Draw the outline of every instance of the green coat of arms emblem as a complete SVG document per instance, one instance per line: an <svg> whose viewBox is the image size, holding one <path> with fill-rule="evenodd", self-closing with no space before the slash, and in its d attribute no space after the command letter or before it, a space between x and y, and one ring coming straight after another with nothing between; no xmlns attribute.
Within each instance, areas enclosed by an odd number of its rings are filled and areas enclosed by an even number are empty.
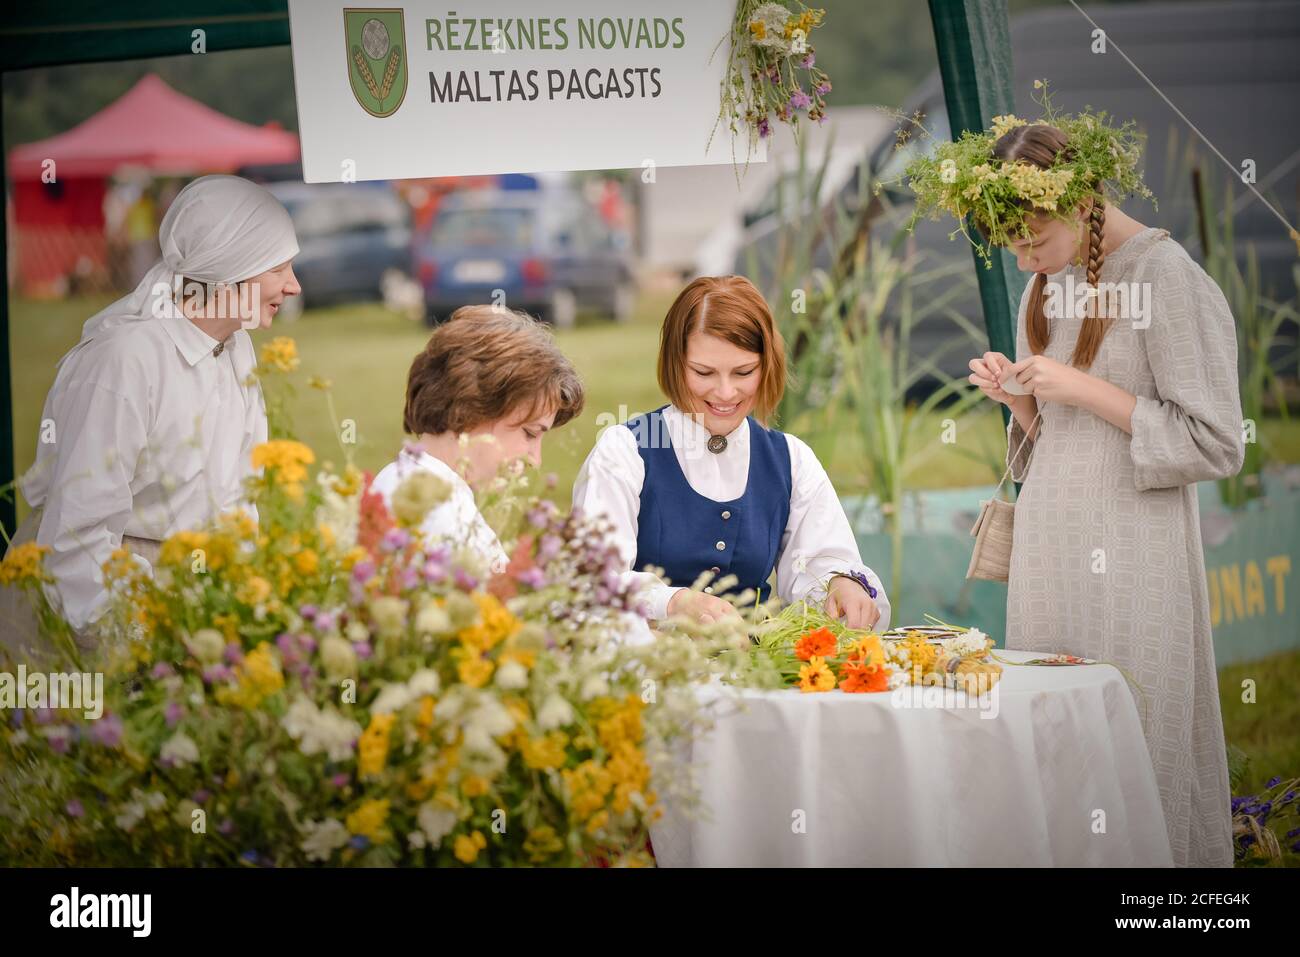
<svg viewBox="0 0 1300 957"><path fill-rule="evenodd" d="M404 31L403 10L399 8L345 8L343 12L348 72L351 87L358 102L367 112L376 117L386 117L395 112L403 101L408 81L407 60L404 50Z"/></svg>

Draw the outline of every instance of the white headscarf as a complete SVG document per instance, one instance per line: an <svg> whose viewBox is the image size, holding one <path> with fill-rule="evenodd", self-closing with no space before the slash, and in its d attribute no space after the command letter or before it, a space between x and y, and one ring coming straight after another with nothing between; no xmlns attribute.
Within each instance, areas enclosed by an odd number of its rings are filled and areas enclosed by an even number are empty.
<svg viewBox="0 0 1300 957"><path fill-rule="evenodd" d="M176 197L162 220L158 235L162 256L132 291L90 318L84 325L79 347L104 331L128 322L152 319L160 315L156 305L160 293L170 300L178 276L205 282L236 283L253 277L294 258L300 250L288 212L269 191L247 180L229 175L208 175L192 181Z"/></svg>

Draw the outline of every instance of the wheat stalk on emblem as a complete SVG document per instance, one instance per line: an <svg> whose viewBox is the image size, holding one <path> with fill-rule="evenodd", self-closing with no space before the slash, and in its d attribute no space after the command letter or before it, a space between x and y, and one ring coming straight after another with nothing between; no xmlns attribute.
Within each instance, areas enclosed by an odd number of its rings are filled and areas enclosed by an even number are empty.
<svg viewBox="0 0 1300 957"><path fill-rule="evenodd" d="M382 96L372 71L359 46L355 45L352 48L352 56L359 73L371 95L377 100L382 100Z"/></svg>
<svg viewBox="0 0 1300 957"><path fill-rule="evenodd" d="M393 86L401 59L400 47L394 46L389 56L378 97L381 101L387 98Z"/></svg>

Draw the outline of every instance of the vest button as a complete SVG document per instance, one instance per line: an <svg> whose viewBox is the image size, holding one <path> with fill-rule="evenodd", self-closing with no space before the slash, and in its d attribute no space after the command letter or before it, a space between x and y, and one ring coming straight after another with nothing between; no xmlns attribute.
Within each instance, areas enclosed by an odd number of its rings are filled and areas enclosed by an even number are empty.
<svg viewBox="0 0 1300 957"><path fill-rule="evenodd" d="M724 541L718 541L715 546L718 551L724 551L726 546Z"/></svg>
<svg viewBox="0 0 1300 957"><path fill-rule="evenodd" d="M724 510L721 514L721 518L724 520L728 520L731 516L731 512L728 510Z"/></svg>

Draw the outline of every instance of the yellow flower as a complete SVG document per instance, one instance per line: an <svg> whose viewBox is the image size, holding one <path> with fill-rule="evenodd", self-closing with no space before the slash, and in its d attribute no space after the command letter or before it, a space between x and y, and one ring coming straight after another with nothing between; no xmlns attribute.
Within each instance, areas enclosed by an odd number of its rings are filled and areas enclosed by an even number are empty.
<svg viewBox="0 0 1300 957"><path fill-rule="evenodd" d="M463 780L461 786L462 791L467 798L474 798L487 794L490 785L487 779L481 776L475 775L470 775Z"/></svg>
<svg viewBox="0 0 1300 957"><path fill-rule="evenodd" d="M520 750L526 766L533 769L548 770L557 768L564 764L566 757L565 749L568 742L567 736L562 732L556 731L540 738L524 738L521 743Z"/></svg>
<svg viewBox="0 0 1300 957"><path fill-rule="evenodd" d="M252 607L265 603L272 593L271 585L266 579L255 575L249 579L236 590L235 596L237 600Z"/></svg>
<svg viewBox="0 0 1300 957"><path fill-rule="evenodd" d="M523 845L523 849L532 863L541 863L563 850L564 845L558 836L554 828L548 825L543 825L529 830Z"/></svg>
<svg viewBox="0 0 1300 957"><path fill-rule="evenodd" d="M35 542L26 542L19 545L11 547L0 564L0 584L6 585L23 583L29 581L41 581L52 580L42 567L43 556L51 550L48 546L40 545Z"/></svg>
<svg viewBox="0 0 1300 957"><path fill-rule="evenodd" d="M252 451L252 466L257 469L274 469L278 481L288 484L299 483L306 479L307 473L305 466L315 462L315 454L307 445L291 440L272 440L254 447Z"/></svg>
<svg viewBox="0 0 1300 957"><path fill-rule="evenodd" d="M357 745L358 753L357 764L359 776L363 778L376 776L382 771L385 764L389 747L389 736L396 714L373 715L370 724L362 734Z"/></svg>
<svg viewBox="0 0 1300 957"><path fill-rule="evenodd" d="M756 20L751 22L747 25L754 39L761 40L766 38L766 24L762 21Z"/></svg>
<svg viewBox="0 0 1300 957"><path fill-rule="evenodd" d="M239 541L249 540L257 534L258 526L252 515L240 508L223 514L218 522L227 533L232 535Z"/></svg>
<svg viewBox="0 0 1300 957"><path fill-rule="evenodd" d="M283 689L284 679L272 647L266 642L262 642L252 651L247 654L236 670L237 688L220 688L216 697L223 703L227 702L249 709L256 708L264 698Z"/></svg>
<svg viewBox="0 0 1300 957"><path fill-rule="evenodd" d="M141 568L133 559L129 550L123 547L119 547L113 551L103 567L105 581L110 582L118 581L123 582L127 581L141 573Z"/></svg>
<svg viewBox="0 0 1300 957"><path fill-rule="evenodd" d="M419 700L419 708L415 720L417 727L424 729L430 728L433 724L434 712L436 701L432 696L426 695Z"/></svg>
<svg viewBox="0 0 1300 957"><path fill-rule="evenodd" d="M993 116L991 129L994 140L999 139L1009 131L1014 128L1023 125L1027 125L1026 121L1008 113L1008 115Z"/></svg>
<svg viewBox="0 0 1300 957"><path fill-rule="evenodd" d="M902 642L902 646L908 653L908 661L913 677L913 681L919 682L921 676L931 670L937 658L938 649L926 639L922 633L912 633Z"/></svg>
<svg viewBox="0 0 1300 957"><path fill-rule="evenodd" d="M472 596L479 613L479 622L461 630L458 636L462 644L470 651L485 651L515 634L521 627L521 622L493 595L476 592Z"/></svg>
<svg viewBox="0 0 1300 957"><path fill-rule="evenodd" d="M261 364L282 372L293 372L298 366L300 362L295 342L291 337L279 336L266 343L261 350Z"/></svg>
<svg viewBox="0 0 1300 957"><path fill-rule="evenodd" d="M835 688L836 682L834 675L821 656L814 656L800 669L799 680L799 687L802 692L825 692Z"/></svg>
<svg viewBox="0 0 1300 957"><path fill-rule="evenodd" d="M352 497L360 490L364 476L355 466L348 464L341 475L336 474L329 477L329 483L337 494L345 498Z"/></svg>
<svg viewBox="0 0 1300 957"><path fill-rule="evenodd" d="M536 662L537 654L536 650L515 647L511 641L508 647L499 653L498 658L499 665L508 662L517 662L527 669L531 669Z"/></svg>
<svg viewBox="0 0 1300 957"><path fill-rule="evenodd" d="M366 801L346 817L346 825L349 833L366 837L375 842L385 840L387 836L384 827L389 811L390 801L386 799L371 799Z"/></svg>
<svg viewBox="0 0 1300 957"><path fill-rule="evenodd" d="M471 657L463 660L457 666L458 676L461 682L473 688L481 688L487 683L491 676L494 667L492 662L478 657Z"/></svg>
<svg viewBox="0 0 1300 957"><path fill-rule="evenodd" d="M314 574L319 569L319 557L315 551L311 549L304 549L296 554L294 558L294 564L296 569L300 575L307 576Z"/></svg>
<svg viewBox="0 0 1300 957"><path fill-rule="evenodd" d="M454 856L463 863L470 864L476 860L479 853L486 845L486 839L480 831L476 830L469 835L458 835L454 843Z"/></svg>
<svg viewBox="0 0 1300 957"><path fill-rule="evenodd" d="M160 546L159 564L190 568L195 557L194 552L201 553L204 565L207 566L207 553L210 536L204 532L182 530L165 539Z"/></svg>
<svg viewBox="0 0 1300 957"><path fill-rule="evenodd" d="M1002 164L1002 171L1020 197L1030 201L1035 207L1047 210L1055 209L1058 201L1075 174L1072 169L1064 168L1044 170L1026 163L1016 162Z"/></svg>
<svg viewBox="0 0 1300 957"><path fill-rule="evenodd" d="M561 770L561 774L572 813L581 820L586 820L604 806L605 799L614 786L613 778L607 770L594 760L583 761L577 768Z"/></svg>

